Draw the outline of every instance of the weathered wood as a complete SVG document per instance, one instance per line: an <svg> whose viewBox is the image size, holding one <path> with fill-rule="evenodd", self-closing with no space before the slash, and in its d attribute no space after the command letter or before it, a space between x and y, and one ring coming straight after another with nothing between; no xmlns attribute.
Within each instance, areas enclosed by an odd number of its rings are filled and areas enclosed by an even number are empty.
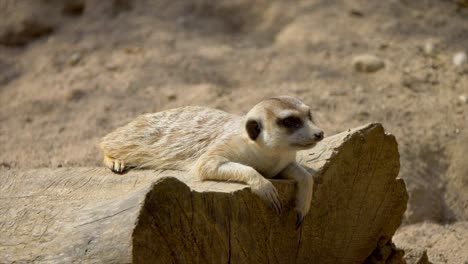
<svg viewBox="0 0 468 264"><path fill-rule="evenodd" d="M397 178L399 167L399 155L394 137L386 134L380 124L371 124L327 138L312 150L301 154L300 160L312 170L316 170L313 205L300 230L295 230L294 198L295 182L287 180L273 180L287 209L278 216L245 186L237 183L192 181L185 172L167 171L131 171L124 175L116 175L102 168L68 168L0 171L0 263L35 261L45 263L65 262L148 263L361 263L377 248L386 245L399 225L406 206L407 196L404 182Z"/></svg>

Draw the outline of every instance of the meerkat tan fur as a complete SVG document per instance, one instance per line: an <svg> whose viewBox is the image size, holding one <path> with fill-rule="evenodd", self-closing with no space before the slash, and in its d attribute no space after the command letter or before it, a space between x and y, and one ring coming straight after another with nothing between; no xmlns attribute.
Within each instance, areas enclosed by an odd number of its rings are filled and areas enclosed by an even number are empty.
<svg viewBox="0 0 468 264"><path fill-rule="evenodd" d="M104 164L114 172L121 173L130 168L167 169L185 170L190 171L201 180L215 180L240 182L249 185L252 191L258 195L279 213L282 208L276 189L268 179L276 176L296 180L298 184L298 191L296 200L297 222L299 227L310 208L313 189L313 179L309 172L296 162L296 152L312 147L323 138L323 131L314 124L310 108L297 98L284 96L262 101L256 105L244 116L238 116L221 111L202 107L184 107L140 116L128 124L105 136L100 144L104 157Z"/></svg>

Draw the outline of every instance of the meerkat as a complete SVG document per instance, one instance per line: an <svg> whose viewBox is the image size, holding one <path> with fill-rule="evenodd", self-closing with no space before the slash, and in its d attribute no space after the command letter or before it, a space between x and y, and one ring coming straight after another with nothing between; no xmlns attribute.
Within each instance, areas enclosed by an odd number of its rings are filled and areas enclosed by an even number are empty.
<svg viewBox="0 0 468 264"><path fill-rule="evenodd" d="M115 173L122 173L130 168L151 169L169 169L190 171L201 180L233 181L246 184L278 213L283 209L276 189L268 179L275 177L297 180L298 189L296 197L297 227L300 226L311 205L313 188L313 178L306 169L296 162L296 155L298 151L311 148L324 137L324 133L315 123L310 108L299 99L287 95L264 100L257 104L244 116L233 115L223 111L203 107L191 106L173 109L161 112L141 115L128 124L105 136L99 144L104 156L104 164Z"/></svg>

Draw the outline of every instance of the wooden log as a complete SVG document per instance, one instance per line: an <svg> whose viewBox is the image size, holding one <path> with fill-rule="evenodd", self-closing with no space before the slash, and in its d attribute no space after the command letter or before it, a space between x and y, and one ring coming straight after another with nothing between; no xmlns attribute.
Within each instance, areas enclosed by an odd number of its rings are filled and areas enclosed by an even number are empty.
<svg viewBox="0 0 468 264"><path fill-rule="evenodd" d="M286 209L278 216L244 185L235 183L194 181L186 172L168 171L131 171L123 175L116 175L103 168L68 168L0 171L0 263L16 262L63 263L83 262L126 263L356 263L362 263L374 250L388 243L401 221L408 198L403 180L397 178L399 167L399 156L395 138L385 133L380 124L370 124L325 139L312 150L301 153L299 160L312 171L316 171L313 202L311 209L300 229L295 229L295 215L292 209L294 205L295 182L288 180L272 180L279 192Z"/></svg>

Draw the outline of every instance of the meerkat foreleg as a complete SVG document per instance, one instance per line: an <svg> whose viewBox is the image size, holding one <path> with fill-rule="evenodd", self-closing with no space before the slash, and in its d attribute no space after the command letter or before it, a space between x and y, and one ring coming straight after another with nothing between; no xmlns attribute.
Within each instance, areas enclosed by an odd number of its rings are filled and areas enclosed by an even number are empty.
<svg viewBox="0 0 468 264"><path fill-rule="evenodd" d="M296 228L300 227L306 215L310 209L311 204L312 200L313 190L313 179L311 174L297 162L293 162L284 169L279 175L283 178L293 179L297 181L298 190L296 196L296 205L295 210L297 211L297 215Z"/></svg>
<svg viewBox="0 0 468 264"><path fill-rule="evenodd" d="M243 183L249 185L253 193L257 194L263 200L279 214L281 213L282 207L277 190L270 181L269 181L253 168L242 164L221 159L217 159L212 157L210 158L198 163L196 167L196 172L201 180L210 180L231 181Z"/></svg>

